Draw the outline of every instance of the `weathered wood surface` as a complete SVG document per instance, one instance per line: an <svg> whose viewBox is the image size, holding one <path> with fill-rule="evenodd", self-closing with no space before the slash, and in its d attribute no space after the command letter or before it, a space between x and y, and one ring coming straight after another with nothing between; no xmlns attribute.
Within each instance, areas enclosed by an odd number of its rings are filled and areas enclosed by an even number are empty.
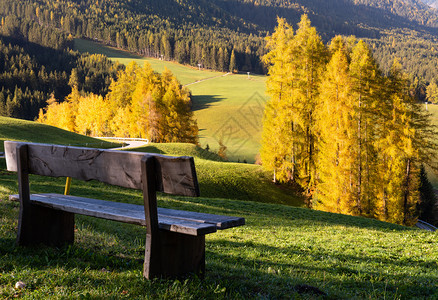
<svg viewBox="0 0 438 300"><path fill-rule="evenodd" d="M158 170L157 161L151 156L144 156L141 161L142 178L143 186L143 192L144 212L146 224L145 261L143 275L149 279L163 275L162 268L160 263L163 259L162 248L160 242L160 236L159 223L157 211L157 200L155 188L156 184L156 178L154 175Z"/></svg>
<svg viewBox="0 0 438 300"><path fill-rule="evenodd" d="M195 212L171 209L158 207L157 210L159 217L165 217L215 225L218 230L221 230L244 225L245 223L245 218L229 216ZM96 205L96 208L99 208L102 202L111 207L115 210L120 209L120 213L123 213L124 209L129 208L129 211L133 213L136 211L135 221L131 222L128 222L129 218L127 218L125 222L145 226L145 223L141 220L141 215L144 214L142 205L129 204L81 197L57 194L31 194L30 199L37 202L45 202L47 197L54 198L64 199L77 202L78 207L83 203L86 205L91 204ZM19 195L10 195L9 198L13 201L19 201Z"/></svg>
<svg viewBox="0 0 438 300"><path fill-rule="evenodd" d="M141 170L141 160L147 153L133 152L64 146L43 144L27 143L29 164L27 173L55 177L70 177L82 180L96 180L110 184L129 188L142 189ZM199 188L193 158L189 157L172 157L155 154L149 154L155 157L157 165L155 175L156 190L170 194L189 196L199 196ZM24 143L9 141L5 141L5 148L7 167L8 171L17 171L17 164L16 147Z"/></svg>
<svg viewBox="0 0 438 300"><path fill-rule="evenodd" d="M18 159L17 163L18 181L20 197L20 208L18 224L17 244L23 246L41 244L60 246L67 243L73 243L74 239L74 214L67 212L50 209L37 205L33 205L30 200L29 181L29 176L28 145L19 145L15 152Z"/></svg>
<svg viewBox="0 0 438 300"><path fill-rule="evenodd" d="M160 250L160 255L155 258L158 266L160 277L182 277L195 272L199 277L203 278L205 271L205 235L201 236L195 236L187 235L166 231L159 231L159 237L158 241ZM144 269L144 273L146 276L148 269L145 263ZM156 277L152 273L150 277L144 276L150 278Z"/></svg>
<svg viewBox="0 0 438 300"><path fill-rule="evenodd" d="M19 196L10 196L20 200L20 214L17 240L20 245L36 245L40 243L48 245L61 245L74 242L74 214L80 214L146 226L146 243L145 247L144 276L149 279L157 277L178 277L194 272L202 276L205 271L205 234L244 224L244 219L240 218L174 210L157 207L156 192L160 191L171 194L190 196L199 196L199 190L193 158L189 157L169 157L153 154L72 147L53 145L11 142L5 142L6 159L8 171L18 171L19 187ZM144 206L56 194L30 194L28 174L56 177L70 177L82 180L96 180L114 185L143 190Z"/></svg>
<svg viewBox="0 0 438 300"><path fill-rule="evenodd" d="M68 195L54 194L31 194L30 199L31 204L38 205L67 212L100 218L127 223L146 226L144 210L143 206L139 205L86 198ZM182 233L192 235L203 235L216 232L216 225L203 222L197 222L192 220L175 217L171 214L158 214L158 225L159 229ZM14 200L19 198L18 195L11 195L10 199Z"/></svg>
<svg viewBox="0 0 438 300"><path fill-rule="evenodd" d="M213 224L217 227L217 229L221 230L238 226L241 226L245 224L245 219L240 217L227 216L204 213L186 211L163 208L158 207L158 216L163 215L170 216L174 218L181 218L181 219L204 223Z"/></svg>

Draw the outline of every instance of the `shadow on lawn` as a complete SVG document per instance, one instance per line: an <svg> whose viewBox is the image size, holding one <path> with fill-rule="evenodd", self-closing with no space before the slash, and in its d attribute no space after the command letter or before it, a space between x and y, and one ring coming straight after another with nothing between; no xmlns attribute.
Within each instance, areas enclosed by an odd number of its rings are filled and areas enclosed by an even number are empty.
<svg viewBox="0 0 438 300"><path fill-rule="evenodd" d="M226 251L222 254L215 251L207 251L207 269L212 272L211 276L217 276L226 281L244 283L263 293L270 294L277 292L284 296L290 291L298 292L297 286L304 285L316 286L320 290L332 296L336 295L336 299L355 297L379 298L383 296L400 294L407 297L426 298L437 294L436 277L428 276L427 269L433 270L436 266L423 262L419 262L414 259L405 259L401 261L396 258L391 259L362 257L340 253L336 254L315 250L304 250L293 246L289 248L275 247L259 244L230 241L209 241L211 249L223 247L225 242L232 251ZM426 271L413 277L411 273L395 272L387 272L387 270L395 270L415 266L421 267ZM288 263L286 259L280 262L275 257L300 257L299 261L295 260L294 263ZM336 264L330 263L329 259L335 259L339 262L350 262L349 266L341 263ZM245 256L236 254L240 251L251 251L252 255ZM274 258L264 257L263 253L275 253ZM365 265L380 266L377 268L371 268L357 267ZM250 259L258 253L260 258ZM310 277L312 282L305 282ZM235 253L232 257L229 253ZM345 294L351 292L350 296Z"/></svg>
<svg viewBox="0 0 438 300"><path fill-rule="evenodd" d="M221 101L225 99L226 98L223 98L218 95L200 95L196 96L192 96L192 110L195 111L208 108L212 106L213 104Z"/></svg>
<svg viewBox="0 0 438 300"><path fill-rule="evenodd" d="M289 226L301 226L307 224L318 224L322 226L333 225L341 225L347 227L354 227L370 229L382 231L401 231L418 230L413 228L362 217L355 217L347 215L337 214L303 208L282 205L240 200L232 200L216 198L188 198L174 197L175 203L179 209L191 210L216 214L226 214L244 217L256 217L261 223L265 221L274 227L273 220L278 220L278 225L283 225L282 222L286 221ZM253 226L249 221L245 226ZM168 201L171 206L173 201Z"/></svg>

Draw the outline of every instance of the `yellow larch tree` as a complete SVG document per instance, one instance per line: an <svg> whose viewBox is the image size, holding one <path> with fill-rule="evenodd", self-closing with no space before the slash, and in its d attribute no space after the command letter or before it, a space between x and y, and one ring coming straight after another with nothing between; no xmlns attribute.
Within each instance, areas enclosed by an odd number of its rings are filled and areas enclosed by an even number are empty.
<svg viewBox="0 0 438 300"><path fill-rule="evenodd" d="M352 205L352 196L351 182L353 157L349 154L352 150L354 142L351 138L354 134L352 126L353 111L352 96L351 98L352 88L351 79L349 73L348 55L345 44L339 45L339 40L335 40L337 46L332 48L333 53L321 83L321 92L315 116L317 123L316 127L318 134L318 151L317 170L318 182L316 192L313 199L313 207L322 210L341 213L350 213Z"/></svg>
<svg viewBox="0 0 438 300"><path fill-rule="evenodd" d="M293 39L294 35L292 27L283 18L278 18L278 24L272 36L267 37L267 46L270 51L263 57L264 61L269 66L268 73L269 74L266 85L266 92L270 97L265 107L263 122L261 157L263 168L272 172L274 183L278 180L283 182L288 181L294 178L295 153L294 144L294 124L297 117L292 106L291 97L291 91L294 81L293 62L294 58L293 53Z"/></svg>

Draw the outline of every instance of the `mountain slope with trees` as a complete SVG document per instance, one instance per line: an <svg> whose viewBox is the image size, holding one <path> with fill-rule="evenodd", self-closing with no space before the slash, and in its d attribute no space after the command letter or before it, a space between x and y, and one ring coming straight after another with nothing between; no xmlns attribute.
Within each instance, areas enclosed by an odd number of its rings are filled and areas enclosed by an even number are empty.
<svg viewBox="0 0 438 300"><path fill-rule="evenodd" d="M7 27L11 35L18 34L16 20L32 22L41 26L58 28L61 33L97 40L107 44L149 56L153 56L188 64L223 71L249 71L263 73L267 71L259 59L265 54L264 45L264 37L274 29L277 16L285 18L289 23L297 23L302 14L306 13L326 43L337 34L352 35L366 39L372 45L378 61L387 73L395 54L406 64L402 66L410 73L430 81L438 77L435 65L438 56L436 52L437 46L438 14L436 10L417 0L404 1L400 0L314 0L292 1L270 0L222 0L213 2L202 0L154 0L150 1L138 0L110 0L106 1L86 0L77 1L67 0L44 0L40 1L28 0L17 2L13 0L4 0L0 5L0 15L2 19L2 27ZM429 61L433 61L432 71L427 71ZM423 49L427 49L432 52L425 55ZM398 50L405 50L403 52L394 54Z"/></svg>

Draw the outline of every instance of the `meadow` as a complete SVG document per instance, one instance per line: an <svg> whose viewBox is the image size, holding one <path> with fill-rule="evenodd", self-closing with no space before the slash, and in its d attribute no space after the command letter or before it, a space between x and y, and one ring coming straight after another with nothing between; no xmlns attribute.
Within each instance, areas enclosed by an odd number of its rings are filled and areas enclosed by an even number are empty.
<svg viewBox="0 0 438 300"><path fill-rule="evenodd" d="M0 297L6 299L18 298L25 299L145 299L354 299L418 299L438 297L438 246L435 233L400 226L368 219L315 211L309 209L274 203L273 190L263 193L262 190L279 188L264 179L259 166L224 162L214 154L198 147L182 144L152 145L135 150L178 155L191 155L195 157L201 190L201 198L172 197L160 195L158 200L159 206L163 207L246 217L246 225L208 235L206 239L206 273L204 281L194 277L178 280L145 280L142 276L142 260L144 255L145 229L136 226L76 215L75 244L59 248L39 247L16 247L15 242L19 204L8 200L8 195L17 193L17 175L5 170L5 160L0 158ZM141 192L109 186L94 182L83 183L73 180L71 194L141 204ZM2 139L15 139L41 142L39 133L52 130L47 126L4 118L0 120L15 130L10 137L2 131ZM31 192L63 192L65 180L31 176ZM72 140L91 143L91 139L59 130L56 138L58 142ZM21 279L26 285L25 289L15 289L14 284ZM245 198L251 191L263 197L251 199Z"/></svg>
<svg viewBox="0 0 438 300"><path fill-rule="evenodd" d="M273 184L263 175L260 166L225 162L215 154L193 145L181 144L153 144L134 150L168 154L194 156L201 188L201 198L159 196L158 204L162 207L245 217L247 225L208 235L206 239L206 272L204 281L194 276L179 280L156 279L149 282L142 277L142 260L144 255L145 229L141 227L76 215L75 244L59 248L39 247L16 247L15 242L19 204L8 199L8 195L18 192L16 173L6 172L4 159L0 159L0 298L7 299L103 299L353 299L432 299L438 297L438 253L437 234L369 219L315 211L301 207L291 207L304 200ZM68 140L83 143L93 144L93 139L36 123L4 118L0 118L1 138L39 142L48 142L45 133L52 135L54 142L67 144ZM94 182L84 183L73 180L71 193L75 195L141 204L142 198L140 191L127 190ZM65 179L31 176L31 192L63 192ZM20 280L26 284L25 289L15 289L13 285ZM295 203L281 204L286 195Z"/></svg>
<svg viewBox="0 0 438 300"><path fill-rule="evenodd" d="M261 129L264 106L267 100L265 93L265 84L266 76L250 74L230 74L217 72L185 66L172 62L151 58L145 58L112 48L103 46L94 41L75 39L75 50L83 52L95 53L107 55L110 59L125 64L133 61L142 66L146 61L158 72L162 72L167 67L178 79L181 83L189 88L192 94L194 112L200 131L200 143L203 148L207 147L214 151L220 149L219 141L227 147L227 156L230 160L251 163L255 162L260 147Z"/></svg>
<svg viewBox="0 0 438 300"><path fill-rule="evenodd" d="M112 148L121 146L120 143L109 142L95 139L87 136L80 135L70 132L51 126L49 126L35 122L24 120L9 118L0 116L0 152L4 152L4 146L3 142L8 139L18 141L27 142L31 142L36 140L41 143L48 143L65 145L90 147L99 148Z"/></svg>

